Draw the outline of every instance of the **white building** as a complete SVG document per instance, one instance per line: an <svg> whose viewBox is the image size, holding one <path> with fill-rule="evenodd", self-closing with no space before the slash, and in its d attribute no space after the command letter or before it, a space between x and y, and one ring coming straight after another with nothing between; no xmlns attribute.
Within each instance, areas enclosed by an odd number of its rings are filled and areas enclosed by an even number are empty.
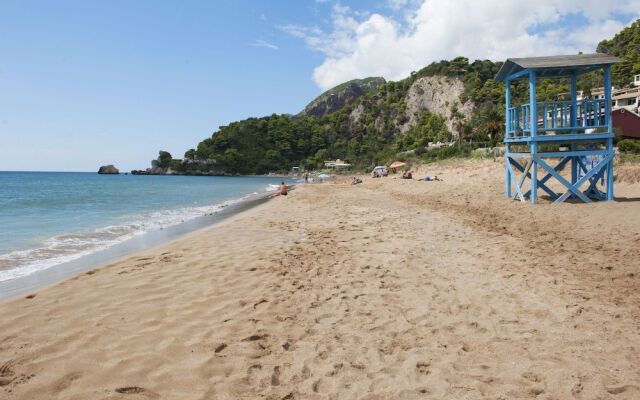
<svg viewBox="0 0 640 400"><path fill-rule="evenodd" d="M640 102L640 86L637 86L633 88L622 89L614 92L612 97L613 105L612 109L619 109L623 108L627 110L632 111L637 113ZM639 74L634 79L638 79Z"/></svg>
<svg viewBox="0 0 640 400"><path fill-rule="evenodd" d="M345 162L339 159L338 159L334 161L325 161L324 163L326 168L335 169L347 168L351 167L351 164Z"/></svg>

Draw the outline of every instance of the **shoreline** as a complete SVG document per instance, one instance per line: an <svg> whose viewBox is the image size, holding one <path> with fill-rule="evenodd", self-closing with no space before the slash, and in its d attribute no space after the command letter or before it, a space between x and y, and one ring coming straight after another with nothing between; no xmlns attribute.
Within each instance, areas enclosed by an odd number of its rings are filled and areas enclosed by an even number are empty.
<svg viewBox="0 0 640 400"><path fill-rule="evenodd" d="M339 399L583 398L640 399L639 274L640 184L621 183L615 187L619 201L591 204L531 205L503 199L503 164L484 160L423 166L415 174L438 175L443 181L431 182L396 179L365 179L362 184L307 185L196 232L18 298L0 303L0 397L10 400L102 398L107 399ZM593 246L593 231L609 238Z"/></svg>
<svg viewBox="0 0 640 400"><path fill-rule="evenodd" d="M65 262L16 278L0 282L0 303L8 301L33 291L38 291L71 278L82 273L95 269L99 269L122 260L184 238L199 231L216 225L230 218L259 206L271 199L272 193L256 194L246 199L230 205L210 215L205 215L162 229L145 233L131 238L107 248L93 252Z"/></svg>

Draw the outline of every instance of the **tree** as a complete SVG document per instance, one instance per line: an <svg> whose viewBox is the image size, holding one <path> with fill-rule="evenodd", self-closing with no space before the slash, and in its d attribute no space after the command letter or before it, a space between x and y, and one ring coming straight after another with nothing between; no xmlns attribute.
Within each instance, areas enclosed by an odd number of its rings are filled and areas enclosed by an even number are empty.
<svg viewBox="0 0 640 400"><path fill-rule="evenodd" d="M157 163L158 167L163 168L167 168L171 166L171 161L173 160L172 156L169 152L161 150L157 159Z"/></svg>
<svg viewBox="0 0 640 400"><path fill-rule="evenodd" d="M493 106L494 107L487 107L481 110L479 117L481 124L481 128L488 136L491 142L495 142L498 137L502 132L504 125L504 115L499 111L497 107Z"/></svg>
<svg viewBox="0 0 640 400"><path fill-rule="evenodd" d="M194 160L196 157L196 150L194 149L190 149L186 151L184 155L184 158L190 160Z"/></svg>

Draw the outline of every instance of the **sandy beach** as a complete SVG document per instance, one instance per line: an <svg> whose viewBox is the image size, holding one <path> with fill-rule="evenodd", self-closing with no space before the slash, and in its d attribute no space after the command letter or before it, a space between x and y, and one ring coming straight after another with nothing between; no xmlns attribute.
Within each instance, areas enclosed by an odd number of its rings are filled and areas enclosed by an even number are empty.
<svg viewBox="0 0 640 400"><path fill-rule="evenodd" d="M24 297L0 303L0 399L566 399L640 399L640 185L637 167L620 167L615 203L529 205L503 199L503 163L470 159L423 167L416 175L439 175L442 183L366 178L362 185L336 184L308 185L179 240L89 272Z"/></svg>

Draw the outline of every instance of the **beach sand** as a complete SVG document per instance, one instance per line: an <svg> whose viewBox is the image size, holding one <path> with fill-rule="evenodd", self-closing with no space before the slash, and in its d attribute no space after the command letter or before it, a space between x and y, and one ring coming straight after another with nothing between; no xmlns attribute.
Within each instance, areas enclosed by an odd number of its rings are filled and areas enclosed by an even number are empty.
<svg viewBox="0 0 640 400"><path fill-rule="evenodd" d="M419 174L439 175L443 183L366 178L362 185L335 184L309 185L174 242L87 273L27 296L0 304L0 399L556 399L640 399L640 184L634 182L635 168L620 168L619 202L591 204L531 205L503 199L503 166L490 160L447 163L422 168Z"/></svg>

